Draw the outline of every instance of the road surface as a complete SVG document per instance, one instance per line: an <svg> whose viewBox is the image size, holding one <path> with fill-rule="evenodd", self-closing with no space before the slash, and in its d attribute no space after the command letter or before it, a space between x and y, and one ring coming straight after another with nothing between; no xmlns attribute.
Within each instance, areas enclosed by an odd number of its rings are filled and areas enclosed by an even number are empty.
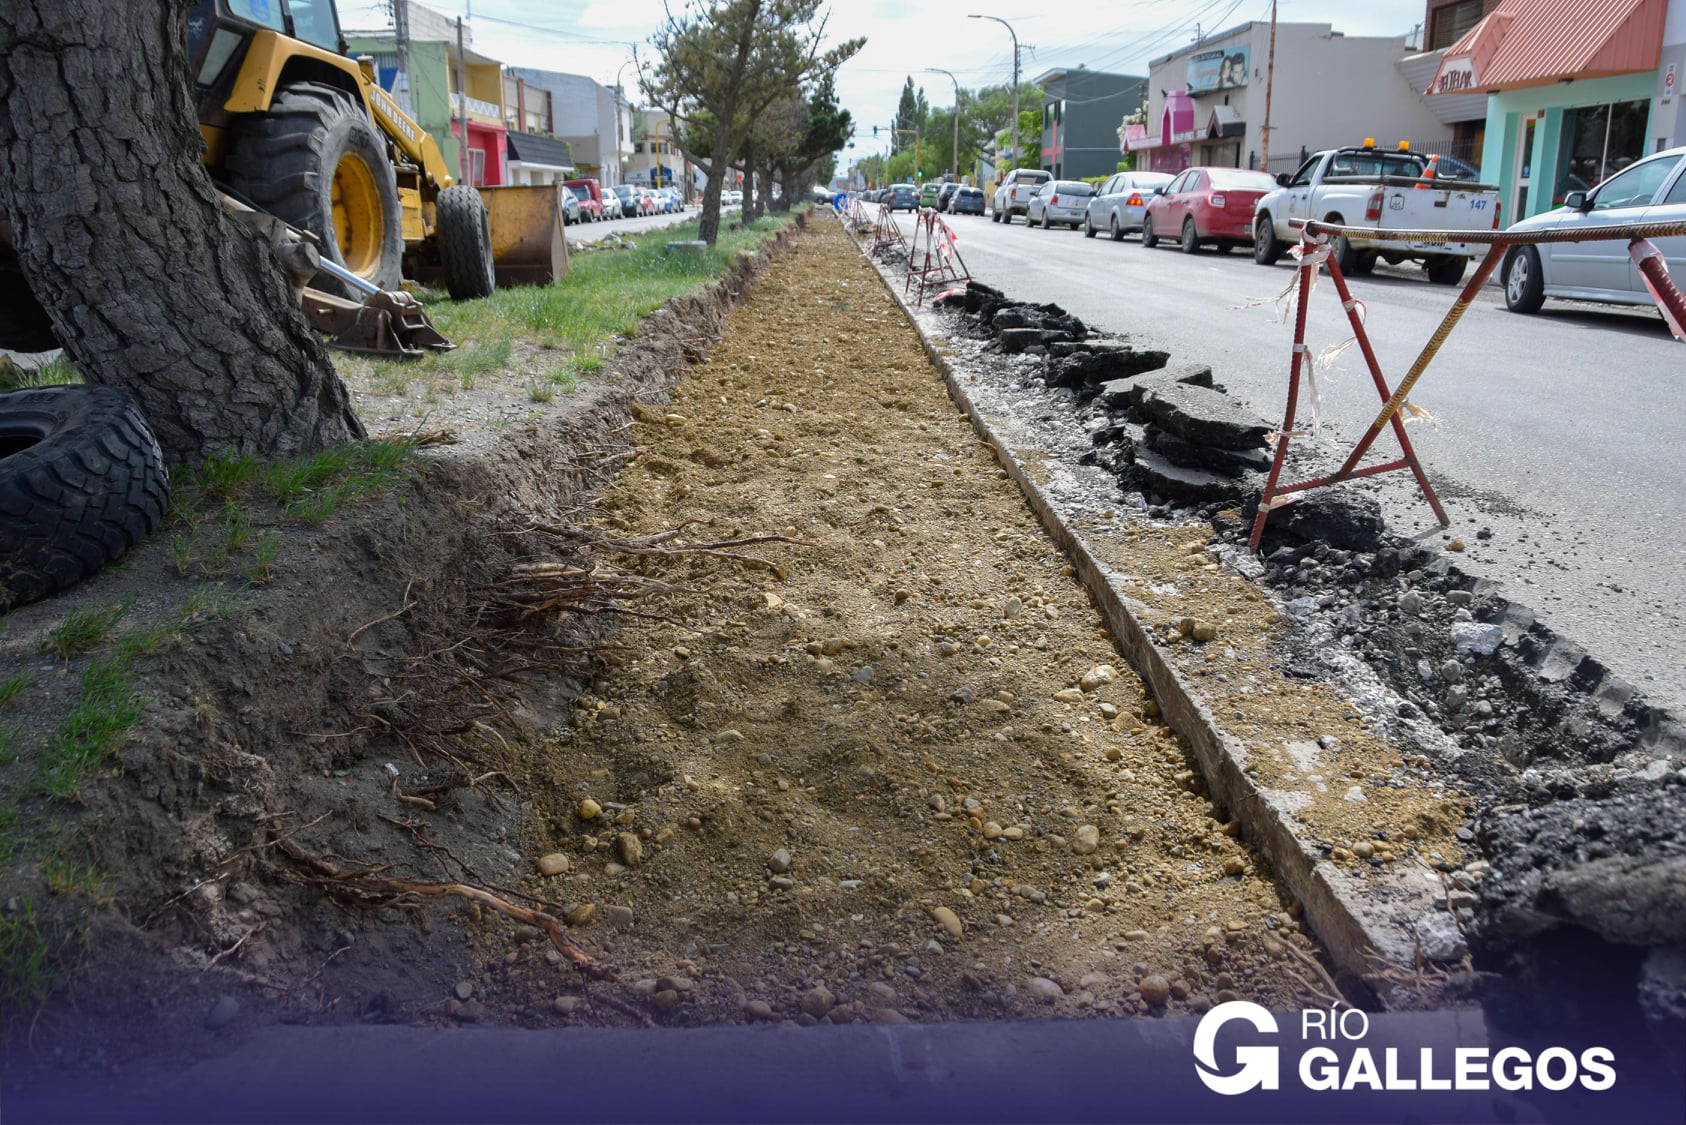
<svg viewBox="0 0 1686 1125"><path fill-rule="evenodd" d="M1508 594L1676 714L1686 713L1686 528L1686 416L1681 407L1686 350L1669 336L1657 312L1551 301L1534 317L1508 313L1496 285L1486 288L1411 395L1440 425L1412 425L1410 435L1453 522L1448 532L1468 544L1464 568L1503 583ZM1210 363L1216 380L1270 421L1282 418L1293 325L1277 321L1274 305L1240 307L1281 292L1295 277L1290 262L1260 268L1246 252L1184 254L1166 243L1147 251L1134 235L1119 243L1077 232L992 224L986 217L959 216L948 219L971 274L1019 299L1057 302L1089 324L1171 351L1174 362ZM1390 385L1396 384L1451 303L1456 290L1427 282L1420 268L1407 265L1353 281L1353 293L1368 306L1368 328ZM1319 378L1327 459L1343 455L1377 413L1380 400L1355 347ZM1376 490L1393 530L1440 543L1442 533L1407 473L1341 486ZM1314 352L1351 335L1327 276L1314 292L1307 338ZM1388 434L1376 448L1390 455L1397 447Z"/></svg>

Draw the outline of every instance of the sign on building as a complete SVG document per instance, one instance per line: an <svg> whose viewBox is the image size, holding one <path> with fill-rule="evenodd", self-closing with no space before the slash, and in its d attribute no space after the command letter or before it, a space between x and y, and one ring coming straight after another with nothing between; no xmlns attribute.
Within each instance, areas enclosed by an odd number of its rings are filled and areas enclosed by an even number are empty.
<svg viewBox="0 0 1686 1125"><path fill-rule="evenodd" d="M1190 56L1187 62L1187 84L1189 93L1198 94L1224 89L1247 86L1249 72L1248 47L1243 44L1227 48L1199 52Z"/></svg>

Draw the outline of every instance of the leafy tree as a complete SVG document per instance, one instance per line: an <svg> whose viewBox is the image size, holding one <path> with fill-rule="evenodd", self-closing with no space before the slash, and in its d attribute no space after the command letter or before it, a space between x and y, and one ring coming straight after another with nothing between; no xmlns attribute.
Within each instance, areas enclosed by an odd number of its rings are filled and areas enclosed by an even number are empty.
<svg viewBox="0 0 1686 1125"><path fill-rule="evenodd" d="M826 19L820 13L820 0L701 0L678 16L672 14L649 41L660 61L640 80L645 96L679 125L678 147L708 175L700 223L702 239L713 245L718 235L721 190L727 165L739 159L760 118L777 102L797 95L805 83L832 72L861 49L865 39L853 39L828 49L824 47ZM692 145L693 130L705 120L710 141L706 156Z"/></svg>
<svg viewBox="0 0 1686 1125"><path fill-rule="evenodd" d="M201 162L202 145L186 57L187 0L111 3L106 0L3 0L0 4L0 217L10 225L21 274L77 368L89 381L122 387L136 394L168 459L179 464L224 451L287 457L364 435L322 339L309 327L267 241L229 218Z"/></svg>

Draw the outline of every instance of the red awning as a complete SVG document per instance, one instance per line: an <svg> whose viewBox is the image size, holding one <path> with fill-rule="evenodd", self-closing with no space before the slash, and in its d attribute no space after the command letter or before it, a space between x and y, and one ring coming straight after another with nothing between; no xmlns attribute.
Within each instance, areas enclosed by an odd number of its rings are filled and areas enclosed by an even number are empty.
<svg viewBox="0 0 1686 1125"><path fill-rule="evenodd" d="M1565 79L1588 79L1656 70L1659 62L1668 0L1506 0L1445 52L1428 95L1507 90L1546 85Z"/></svg>

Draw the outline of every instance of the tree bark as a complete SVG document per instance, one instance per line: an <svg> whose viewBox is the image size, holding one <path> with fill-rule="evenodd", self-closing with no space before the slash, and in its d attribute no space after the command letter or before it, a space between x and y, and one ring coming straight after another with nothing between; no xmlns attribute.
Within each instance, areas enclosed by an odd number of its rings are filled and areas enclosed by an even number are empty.
<svg viewBox="0 0 1686 1125"><path fill-rule="evenodd" d="M53 321L56 335L87 380L124 388L137 396L169 461L180 464L223 451L283 458L365 436L321 338L308 325L267 241L228 218L206 174L185 56L185 0L5 0L0 5L0 213L10 219L22 272Z"/></svg>

